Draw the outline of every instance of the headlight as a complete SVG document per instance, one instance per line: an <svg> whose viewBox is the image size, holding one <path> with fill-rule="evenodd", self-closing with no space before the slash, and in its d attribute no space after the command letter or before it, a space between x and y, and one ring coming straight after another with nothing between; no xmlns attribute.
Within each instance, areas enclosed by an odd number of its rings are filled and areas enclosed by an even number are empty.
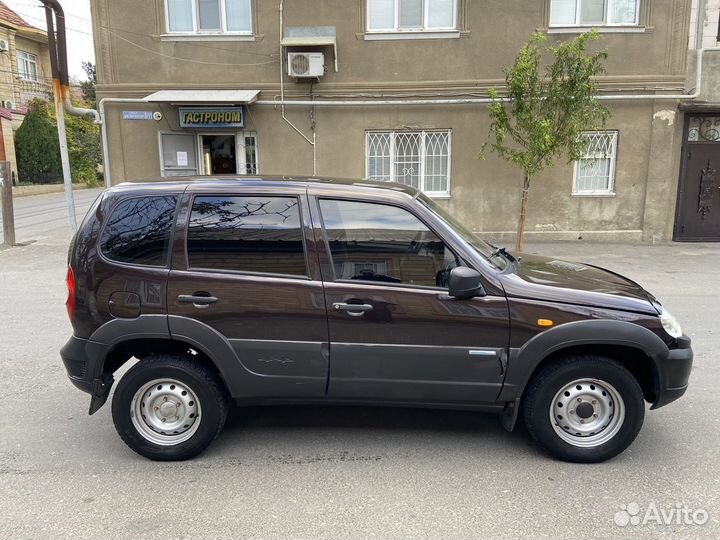
<svg viewBox="0 0 720 540"><path fill-rule="evenodd" d="M673 315L670 312L663 308L663 309L660 315L661 322L664 329L670 336L674 338L678 338L683 335L682 330L680 325Z"/></svg>

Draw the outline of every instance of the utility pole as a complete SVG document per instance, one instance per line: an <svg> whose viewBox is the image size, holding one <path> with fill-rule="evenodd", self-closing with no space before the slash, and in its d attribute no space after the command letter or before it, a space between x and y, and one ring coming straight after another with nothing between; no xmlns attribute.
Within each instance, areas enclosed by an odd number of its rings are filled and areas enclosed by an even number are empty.
<svg viewBox="0 0 720 540"><path fill-rule="evenodd" d="M9 161L0 161L0 188L1 194L3 230L4 244L8 246L12 246L16 245L12 185L12 176L11 165Z"/></svg>
<svg viewBox="0 0 720 540"><path fill-rule="evenodd" d="M67 208L71 234L75 234L77 227L70 163L65 122L65 111L73 115L91 118L99 123L100 119L96 110L79 108L73 106L70 99L69 80L69 73L67 59L65 16L63 9L58 0L40 0L45 7L49 49L53 82L54 97L57 119L57 124ZM57 35L54 29L57 22Z"/></svg>

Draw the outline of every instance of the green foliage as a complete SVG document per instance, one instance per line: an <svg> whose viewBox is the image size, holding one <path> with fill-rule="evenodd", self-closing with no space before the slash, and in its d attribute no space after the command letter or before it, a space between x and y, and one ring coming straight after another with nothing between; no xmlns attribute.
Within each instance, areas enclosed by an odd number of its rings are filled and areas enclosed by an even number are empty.
<svg viewBox="0 0 720 540"><path fill-rule="evenodd" d="M65 114L65 118L72 178L75 183L81 182L91 186L99 185L98 165L102 160L100 127L91 120L84 118Z"/></svg>
<svg viewBox="0 0 720 540"><path fill-rule="evenodd" d="M95 87L97 82L96 65L91 62L82 61L82 67L87 76L87 80L80 82L80 87L82 91L84 100L94 109L96 106L96 91Z"/></svg>
<svg viewBox="0 0 720 540"><path fill-rule="evenodd" d="M59 145L55 123L50 113L50 107L48 103L42 100L37 99L29 102L29 110L22 124L15 133L15 146L19 177L20 181L29 181L36 182L51 181L61 176L61 166Z"/></svg>
<svg viewBox="0 0 720 540"><path fill-rule="evenodd" d="M588 43L598 39L598 32L592 31L555 46L548 46L545 34L538 32L523 46L513 66L504 70L507 92L504 100L495 89L491 91L492 102L489 110L491 119L490 146L500 156L522 168L527 183L540 171L552 165L556 157L563 155L571 162L579 158L584 152L586 143L579 137L580 132L604 127L610 113L596 98L598 90L592 78L604 72L603 64L608 54L604 51L587 53ZM552 56L552 62L543 68L542 61L545 54ZM487 143L483 147L481 157L485 152Z"/></svg>
<svg viewBox="0 0 720 540"><path fill-rule="evenodd" d="M34 100L29 103L29 111L15 135L15 143L20 181L45 182L62 179L62 172L56 118L51 105L42 100ZM76 183L85 183L92 187L99 184L98 166L102 159L100 136L100 129L92 120L65 114L65 120L72 179Z"/></svg>

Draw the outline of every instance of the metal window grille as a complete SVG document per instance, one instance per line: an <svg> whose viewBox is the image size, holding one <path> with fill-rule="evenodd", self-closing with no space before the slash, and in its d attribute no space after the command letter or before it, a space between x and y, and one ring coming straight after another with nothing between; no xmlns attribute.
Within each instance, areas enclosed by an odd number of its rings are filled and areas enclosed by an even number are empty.
<svg viewBox="0 0 720 540"><path fill-rule="evenodd" d="M599 131L597 132L586 132L581 134L587 145L583 157L575 163L575 173L573 187L573 194L612 194L614 189L618 136L618 131Z"/></svg>
<svg viewBox="0 0 720 540"><path fill-rule="evenodd" d="M372 131L367 133L367 151L366 176L371 179L402 183L416 188L430 195L439 196L449 195L451 138L449 129L440 131L415 131L381 132Z"/></svg>

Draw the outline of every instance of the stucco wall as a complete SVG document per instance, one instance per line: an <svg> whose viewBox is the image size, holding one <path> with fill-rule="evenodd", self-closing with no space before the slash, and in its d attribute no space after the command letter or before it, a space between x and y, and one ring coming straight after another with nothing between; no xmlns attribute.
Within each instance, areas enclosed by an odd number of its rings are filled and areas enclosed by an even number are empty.
<svg viewBox="0 0 720 540"><path fill-rule="evenodd" d="M592 238L641 239L643 229L652 230L646 240L664 240L669 233L668 213L672 213L677 167L672 149L678 144L676 113L659 103L614 105L607 128L619 131L615 197L583 197L571 195L573 166L561 161L535 179L531 191L527 231L545 238ZM475 230L490 233L495 238L509 238L514 231L518 211L521 179L520 171L491 154L481 161L478 154L488 132L489 121L485 107L476 105L358 109L318 108L315 113L317 136L317 172L319 176L360 178L365 176L365 133L367 129L443 128L452 129L452 168L450 198L439 202L449 208ZM108 108L109 141L113 149L112 174L115 181L159 178L160 172L158 132L178 132L177 111L173 106L112 106ZM261 174L311 175L313 171L312 148L284 122L272 107L251 105L247 128L257 132ZM121 119L122 109L162 111L162 121L130 121ZM310 134L308 109L293 109L288 116L301 128ZM647 193L649 181L653 182L652 193Z"/></svg>
<svg viewBox="0 0 720 540"><path fill-rule="evenodd" d="M339 72L334 73L332 48L325 48L327 73L312 87L315 99L356 97L443 97L487 95L487 88L502 85L502 67L511 63L522 44L534 30L547 31L550 0L459 0L459 34L451 39L368 41L363 29L365 0L284 0L285 26L335 25L337 29ZM279 1L254 0L254 34L249 41L236 38L178 41L165 36L163 0L92 1L98 63L98 97L142 97L160 89L259 89L264 100L279 97ZM527 227L530 237L668 240L672 229L680 150L678 101L613 102L609 129L620 130L614 197L575 197L571 195L573 167L561 161L533 181ZM317 172L321 176L364 177L366 129L452 129L451 198L442 201L476 230L506 241L514 232L519 203L520 172L491 154L483 161L476 159L488 131L488 113L482 105L316 108ZM598 79L603 92L685 92L690 0L642 0L640 26L629 32L604 33L598 46L608 50L607 73ZM125 110L161 110L162 121L122 121L120 105L108 106L110 162L113 182L160 176L158 131L177 131L177 110L168 104L163 106L128 105ZM313 174L312 147L283 122L277 109L270 106L250 105L247 129L257 131L261 173ZM288 106L288 117L310 135L309 108ZM285 77L285 98L308 98L310 86ZM572 36L550 33L551 43Z"/></svg>

